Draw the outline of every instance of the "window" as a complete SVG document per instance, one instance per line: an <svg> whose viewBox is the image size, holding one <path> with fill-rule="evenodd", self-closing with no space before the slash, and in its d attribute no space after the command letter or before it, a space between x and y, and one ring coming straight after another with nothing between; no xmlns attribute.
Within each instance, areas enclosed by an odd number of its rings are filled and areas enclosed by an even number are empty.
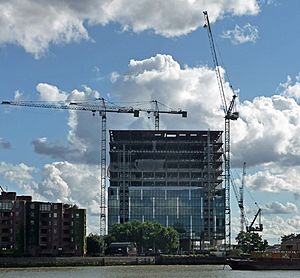
<svg viewBox="0 0 300 278"><path fill-rule="evenodd" d="M10 201L0 201L0 210L11 210L13 207L13 203Z"/></svg>
<svg viewBox="0 0 300 278"><path fill-rule="evenodd" d="M40 211L50 211L51 209L51 205L48 203L41 203L40 206Z"/></svg>
<svg viewBox="0 0 300 278"><path fill-rule="evenodd" d="M56 218L57 218L57 213L53 213L53 217Z"/></svg>

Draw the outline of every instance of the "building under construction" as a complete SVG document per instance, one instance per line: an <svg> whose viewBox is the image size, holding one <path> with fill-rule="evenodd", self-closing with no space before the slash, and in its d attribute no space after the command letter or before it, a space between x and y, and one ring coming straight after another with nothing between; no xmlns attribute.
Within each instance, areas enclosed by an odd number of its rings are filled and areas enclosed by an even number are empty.
<svg viewBox="0 0 300 278"><path fill-rule="evenodd" d="M180 227L183 235L191 240L200 244L206 242L212 243L225 238L225 191L222 187L222 172L223 154L222 131L178 131L114 130L110 133L110 165L109 169L110 179L110 184L108 192L108 230L115 224L134 220L145 221L156 221L167 227L169 226Z"/></svg>

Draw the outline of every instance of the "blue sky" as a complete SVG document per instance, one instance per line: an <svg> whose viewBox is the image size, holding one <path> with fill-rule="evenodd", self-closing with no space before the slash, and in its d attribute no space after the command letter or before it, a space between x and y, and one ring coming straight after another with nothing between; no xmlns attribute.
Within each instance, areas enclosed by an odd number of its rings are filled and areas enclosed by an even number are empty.
<svg viewBox="0 0 300 278"><path fill-rule="evenodd" d="M118 102L145 101L156 99L172 107L186 109L189 114L188 120L169 115L161 118L161 127L171 129L223 129L223 121L219 95L206 30L202 28L204 23L202 10L208 11L216 43L222 57L227 98L231 98L228 82L239 92L239 110L242 117L232 125L232 162L238 176L244 160L248 165L246 182L248 189L264 210L265 238L274 243L285 233L298 233L300 226L299 202L300 138L299 120L300 110L298 99L300 95L298 55L300 47L298 11L300 7L299 1L267 0L234 1L224 0L202 1L174 0L162 1L98 0L78 1L13 1L1 1L0 8L0 19L2 26L0 33L0 50L1 100L61 100L71 96L83 99L99 96ZM99 170L96 162L99 157L99 117L94 117L88 113L70 113L64 111L29 108L12 108L0 106L0 184L21 194L33 194L36 198L53 201L76 202L88 209L90 231L97 231L98 189ZM153 128L153 122L146 117L136 120L129 116L109 115L109 128ZM239 231L238 208L233 198L232 202L233 220L233 232ZM254 213L253 200L246 194L245 201L250 219Z"/></svg>

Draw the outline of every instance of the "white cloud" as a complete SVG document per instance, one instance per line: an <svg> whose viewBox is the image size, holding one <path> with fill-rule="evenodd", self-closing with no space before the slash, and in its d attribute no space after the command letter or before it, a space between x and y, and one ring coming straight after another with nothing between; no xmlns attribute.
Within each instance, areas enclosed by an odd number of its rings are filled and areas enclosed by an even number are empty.
<svg viewBox="0 0 300 278"><path fill-rule="evenodd" d="M252 25L248 23L242 27L241 27L238 25L237 24L233 30L228 30L223 32L222 37L228 39L234 44L241 44L249 42L255 43L259 37L259 32L257 27Z"/></svg>
<svg viewBox="0 0 300 278"><path fill-rule="evenodd" d="M130 61L127 72L123 74L115 73L110 94L111 98L133 105L138 102L157 100L175 109L188 110L188 119L182 118L178 115L161 115L160 122L161 128L176 129L224 129L223 112L221 108L221 102L214 71L204 66L194 67L182 66L169 55L158 55L140 61L134 60ZM276 162L282 165L300 165L300 107L293 97L300 91L298 80L293 84L290 80L288 85L282 86L282 91L270 97L257 97L252 101L247 101L237 104L241 119L231 124L232 162L233 167L240 167L245 160L248 166L263 165ZM69 128L68 145L50 142L46 139L37 139L33 142L36 152L43 154L50 155L54 158L80 163L99 163L99 140L100 120L98 116L92 118L90 113L84 112L80 113L71 111L68 122ZM75 90L68 94L49 84L39 84L37 88L43 100L79 99L84 100L99 97L99 93L87 87L82 91ZM109 127L113 129L124 128L153 128L153 122L144 117L137 119L129 115L116 115L112 113L108 115ZM273 185L279 182L286 188L291 188L280 181L286 179L278 177L274 179L273 174L263 171L262 175L259 171L255 177L256 181L273 177ZM228 103L232 95L227 82L224 87ZM149 103L141 105L149 107ZM224 74L223 68L220 73Z"/></svg>
<svg viewBox="0 0 300 278"><path fill-rule="evenodd" d="M33 167L27 166L26 164L22 163L15 165L9 163L1 162L0 163L0 173L6 180L15 184L23 191L30 193L32 193L36 190L37 186L37 184L33 175L36 171L37 170Z"/></svg>
<svg viewBox="0 0 300 278"><path fill-rule="evenodd" d="M15 92L14 100L18 101L22 100L23 96L23 93L18 90Z"/></svg>
<svg viewBox="0 0 300 278"><path fill-rule="evenodd" d="M56 86L52 86L48 84L44 83L39 83L36 87L37 92L38 90L40 100L43 101L64 101L66 100L68 95L64 92L59 90Z"/></svg>
<svg viewBox="0 0 300 278"><path fill-rule="evenodd" d="M4 178L8 182L15 184L20 190L24 194L32 195L34 201L47 201L54 202L75 203L81 207L87 209L90 226L89 230L97 233L98 217L96 220L94 216L99 215L99 205L100 200L99 191L100 180L99 173L99 166L92 165L74 164L67 162L54 162L46 165L40 170L22 163L17 165L0 162L0 173ZM33 174L36 174L41 177L37 179Z"/></svg>
<svg viewBox="0 0 300 278"><path fill-rule="evenodd" d="M60 201L66 203L71 203L75 202L80 206L90 209L91 213L95 215L95 209L94 204L99 202L99 187L100 183L99 170L99 165L72 164L68 162L52 162L54 163L44 165L42 172L42 177L38 187L37 192L48 200L55 201Z"/></svg>
<svg viewBox="0 0 300 278"><path fill-rule="evenodd" d="M269 203L265 204L263 208L262 207L263 213L264 215L269 214L296 214L298 213L298 209L296 205L293 203L288 202L285 204L283 204L279 202L271 202L273 203Z"/></svg>
<svg viewBox="0 0 300 278"><path fill-rule="evenodd" d="M286 235L293 233L298 234L300 226L300 216L296 215L291 218L284 219L284 218L277 216L272 216L272 218L267 218L266 216L263 220L264 226L264 230L263 234L264 238L272 239L272 243L280 243L281 236Z"/></svg>
<svg viewBox="0 0 300 278"><path fill-rule="evenodd" d="M220 109L221 104L214 71L206 67L191 68L187 67L183 68L169 55L158 55L141 61L131 60L128 66L128 72L122 75L116 73L110 95L114 99L127 103L127 106L150 108L150 101L155 99L175 109L189 109L188 120L178 115L167 115L161 116L160 124L161 128L167 127L171 129L199 129L216 128L221 129L223 125L223 115ZM70 111L68 123L69 127L68 144L56 142L49 142L47 138L39 138L33 141L34 148L37 153L48 155L55 159L79 163L99 163L99 149L100 121L99 114L92 118L91 113ZM47 84L38 84L37 89L42 100L80 99L85 100L100 97L99 93L87 87L82 91L75 90L69 94L60 90L55 86ZM117 129L132 128L146 128L153 129L154 125L152 120L148 120L148 115L141 113L141 118L137 119L130 115L108 113L109 128ZM225 88L230 96L229 87L226 83ZM163 110L167 107L159 107Z"/></svg>
<svg viewBox="0 0 300 278"><path fill-rule="evenodd" d="M169 55L158 55L141 61L131 60L128 66L128 72L123 75L119 75L114 81L112 88L111 95L118 98L122 101L135 102L157 100L175 109L179 109L188 110L188 119L183 119L174 115L166 115L160 119L162 128L175 129L193 129L222 128L223 124L222 118L221 101L219 96L217 84L214 70L212 70L204 66L191 68L187 66L183 68ZM230 98L231 94L228 84L225 84L226 95ZM177 117L175 122L174 117Z"/></svg>
<svg viewBox="0 0 300 278"><path fill-rule="evenodd" d="M279 161L274 163L270 163L266 165L261 165L261 170L254 173L250 175L247 175L246 179L247 187L251 188L251 189L259 191L272 192L290 192L296 194L300 194L299 181L299 174L300 166L294 166L296 165L288 166L282 166Z"/></svg>
<svg viewBox="0 0 300 278"><path fill-rule="evenodd" d="M37 58L44 54L47 50L50 44L60 44L74 42L84 39L86 40L90 39L86 25L103 25L113 22L119 23L123 30L132 30L135 32L141 32L147 30L152 30L157 34L168 37L179 36L190 32L203 25L203 21L202 10L208 10L210 14L210 19L212 23L226 14L230 14L239 16L246 15L256 15L259 11L259 6L257 0L251 0L247 1L239 0L213 0L209 1L203 0L194 1L188 0L170 0L159 1L145 0L136 1L126 0L92 0L78 1L68 0L64 1L56 0L49 1L41 0L37 1L33 0L26 0L22 1L14 0L5 0L0 2L0 22L2 27L0 31L0 44L14 43L21 46L29 53L33 54Z"/></svg>
<svg viewBox="0 0 300 278"><path fill-rule="evenodd" d="M289 97L293 97L299 100L300 96L300 74L297 76L296 76L294 84L292 79L289 75L287 78L287 80L285 83L281 83L279 88L282 90L282 94L283 94Z"/></svg>

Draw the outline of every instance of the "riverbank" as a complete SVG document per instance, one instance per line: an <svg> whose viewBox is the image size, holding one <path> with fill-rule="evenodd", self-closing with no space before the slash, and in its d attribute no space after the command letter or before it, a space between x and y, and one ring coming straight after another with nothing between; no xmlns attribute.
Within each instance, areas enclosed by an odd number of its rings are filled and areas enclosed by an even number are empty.
<svg viewBox="0 0 300 278"><path fill-rule="evenodd" d="M95 257L0 257L0 268L37 267L57 267L80 266L102 266L125 265L195 265L222 265L226 264L225 258L219 257L215 257L195 256L191 255L187 256L172 256L162 255L157 257L151 256L137 256L119 257L115 256Z"/></svg>
<svg viewBox="0 0 300 278"><path fill-rule="evenodd" d="M134 256L130 257L0 257L0 268L35 267L58 267L81 266L102 266L125 265L148 265L155 264L155 257L139 257Z"/></svg>

